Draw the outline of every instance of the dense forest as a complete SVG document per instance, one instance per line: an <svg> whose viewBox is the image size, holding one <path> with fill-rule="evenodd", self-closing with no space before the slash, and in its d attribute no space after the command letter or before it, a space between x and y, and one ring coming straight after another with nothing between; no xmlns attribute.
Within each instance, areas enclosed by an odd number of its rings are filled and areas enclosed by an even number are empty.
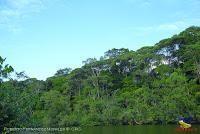
<svg viewBox="0 0 200 134"><path fill-rule="evenodd" d="M5 64L5 59L0 56L0 128L7 127L56 127L79 126L110 125L123 125L146 124L160 124L175 123L178 117L193 117L193 122L200 123L200 27L191 26L179 34L167 39L162 40L153 46L147 46L135 51L124 48L118 49L114 48L106 52L100 59L92 58L83 61L84 65L80 68L73 69L67 68L61 69L56 72L54 76L48 78L44 81L28 77L22 72L17 74L14 79L11 74L15 70L9 65Z"/></svg>

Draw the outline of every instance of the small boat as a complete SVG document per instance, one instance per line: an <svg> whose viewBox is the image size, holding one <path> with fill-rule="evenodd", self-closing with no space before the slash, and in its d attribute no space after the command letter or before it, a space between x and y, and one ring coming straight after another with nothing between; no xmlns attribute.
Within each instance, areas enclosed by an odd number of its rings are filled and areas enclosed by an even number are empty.
<svg viewBox="0 0 200 134"><path fill-rule="evenodd" d="M190 128L191 126L191 124L186 123L182 120L179 121L180 127L185 128Z"/></svg>

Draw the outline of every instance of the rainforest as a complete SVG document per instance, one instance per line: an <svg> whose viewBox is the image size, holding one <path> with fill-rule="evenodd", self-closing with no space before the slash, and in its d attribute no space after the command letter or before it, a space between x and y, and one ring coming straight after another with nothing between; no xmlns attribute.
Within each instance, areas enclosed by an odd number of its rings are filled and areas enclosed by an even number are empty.
<svg viewBox="0 0 200 134"><path fill-rule="evenodd" d="M98 59L94 58L89 58L82 62L85 64L80 68L72 69L68 67L58 70L55 75L44 80L39 80L26 76L24 72L17 73L15 77L11 75L14 71L12 65L5 64L5 57L0 57L0 128L8 127L28 127L36 128L47 127L57 127L88 126L103 126L149 124L173 124L177 123L177 118L193 118L192 123L200 123L200 27L195 26L191 26L180 33L169 38L161 40L153 46L146 46L134 51L127 48L113 48L105 52L103 56Z"/></svg>

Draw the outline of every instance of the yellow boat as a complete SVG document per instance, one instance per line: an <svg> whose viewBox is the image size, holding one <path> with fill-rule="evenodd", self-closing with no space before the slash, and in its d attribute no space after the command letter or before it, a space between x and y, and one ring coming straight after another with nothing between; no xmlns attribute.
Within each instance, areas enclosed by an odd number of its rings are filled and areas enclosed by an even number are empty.
<svg viewBox="0 0 200 134"><path fill-rule="evenodd" d="M186 123L182 120L180 120L179 123L181 128L190 128L191 126L191 124Z"/></svg>

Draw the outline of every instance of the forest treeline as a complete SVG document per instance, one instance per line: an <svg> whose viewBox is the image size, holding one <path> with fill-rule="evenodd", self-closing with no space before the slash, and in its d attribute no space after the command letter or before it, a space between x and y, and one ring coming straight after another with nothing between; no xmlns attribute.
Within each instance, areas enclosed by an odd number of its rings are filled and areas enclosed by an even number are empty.
<svg viewBox="0 0 200 134"><path fill-rule="evenodd" d="M5 82L4 78L9 78L9 74L14 71L12 67L4 64L6 59L0 58L0 76L1 80L0 89L0 127L55 127L78 126L111 125L151 124L160 124L175 123L177 118L182 117L192 117L194 122L200 122L200 27L191 26L179 34L167 39L162 40L153 46L147 46L135 51L123 48L119 49L112 49L108 51L98 60L95 58L89 58L82 62L85 64L80 68L72 70L68 68L58 70L56 74L44 81L33 78L27 78L24 80L11 79ZM18 73L19 78L25 75L22 73Z"/></svg>

